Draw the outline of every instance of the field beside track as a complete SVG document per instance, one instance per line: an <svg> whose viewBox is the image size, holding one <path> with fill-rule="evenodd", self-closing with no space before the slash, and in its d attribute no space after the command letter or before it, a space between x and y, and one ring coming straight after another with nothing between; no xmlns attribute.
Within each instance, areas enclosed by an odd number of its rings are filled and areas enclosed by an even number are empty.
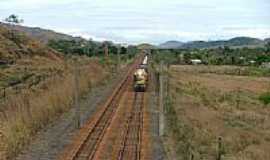
<svg viewBox="0 0 270 160"><path fill-rule="evenodd" d="M169 85L169 97L167 97L166 120L167 124L165 140L167 151L171 157L178 157L175 159L186 159L193 156L195 160L202 158L215 160L220 153L222 159L237 160L241 159L250 160L255 160L270 159L270 106L263 103L258 98L270 89L270 78L266 77L249 74L245 74L246 72L245 68L229 66L176 66L170 66L169 73L170 78Z"/></svg>

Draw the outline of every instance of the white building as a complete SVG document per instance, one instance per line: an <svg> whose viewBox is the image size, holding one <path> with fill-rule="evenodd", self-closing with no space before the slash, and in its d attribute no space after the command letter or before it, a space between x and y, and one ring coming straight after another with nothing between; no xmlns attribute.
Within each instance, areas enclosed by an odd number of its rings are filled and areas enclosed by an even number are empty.
<svg viewBox="0 0 270 160"><path fill-rule="evenodd" d="M267 68L270 69L270 62L266 62L262 63L261 67Z"/></svg>
<svg viewBox="0 0 270 160"><path fill-rule="evenodd" d="M195 65L202 64L202 60L198 59L192 59L190 60L193 65Z"/></svg>

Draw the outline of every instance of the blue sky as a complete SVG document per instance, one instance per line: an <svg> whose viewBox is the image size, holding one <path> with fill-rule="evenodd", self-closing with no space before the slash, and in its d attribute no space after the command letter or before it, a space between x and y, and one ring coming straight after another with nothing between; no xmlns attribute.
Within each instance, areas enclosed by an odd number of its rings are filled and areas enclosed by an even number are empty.
<svg viewBox="0 0 270 160"><path fill-rule="evenodd" d="M270 0L176 0L0 0L0 18L1 20L13 13L17 14L25 20L24 26L36 26L86 38L91 38L95 40L111 40L116 42L131 43L135 44L145 42L156 44L171 40L185 41L198 40L210 40L227 39L238 36L249 36L263 39L264 38L270 37Z"/></svg>

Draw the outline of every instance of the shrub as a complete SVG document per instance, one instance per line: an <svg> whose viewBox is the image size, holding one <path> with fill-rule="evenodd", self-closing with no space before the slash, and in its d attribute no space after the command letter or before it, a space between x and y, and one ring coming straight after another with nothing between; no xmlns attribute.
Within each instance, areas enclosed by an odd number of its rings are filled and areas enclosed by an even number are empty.
<svg viewBox="0 0 270 160"><path fill-rule="evenodd" d="M261 101L266 105L268 105L270 102L270 92L269 92L262 94L259 98L260 102Z"/></svg>

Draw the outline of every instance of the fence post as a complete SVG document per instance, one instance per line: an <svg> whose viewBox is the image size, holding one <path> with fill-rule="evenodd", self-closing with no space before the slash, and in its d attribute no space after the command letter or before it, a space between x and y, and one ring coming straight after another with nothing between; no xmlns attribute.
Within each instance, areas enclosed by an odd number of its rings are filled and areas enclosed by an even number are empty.
<svg viewBox="0 0 270 160"><path fill-rule="evenodd" d="M194 155L191 151L190 156L190 160L194 160Z"/></svg>
<svg viewBox="0 0 270 160"><path fill-rule="evenodd" d="M74 63L75 63L74 66L74 101L76 113L75 114L75 122L76 128L80 128L80 108L78 100L79 94L79 85L78 78L79 74L77 58L76 60L75 58Z"/></svg>
<svg viewBox="0 0 270 160"><path fill-rule="evenodd" d="M236 99L237 97L236 102L236 108L239 108L240 104L240 86L238 86L237 91L237 95ZM241 71L239 67L238 72L238 76L242 75L241 74Z"/></svg>
<svg viewBox="0 0 270 160"><path fill-rule="evenodd" d="M223 154L222 141L222 137L218 137L218 141L217 154L217 160L221 160L222 154Z"/></svg>
<svg viewBox="0 0 270 160"><path fill-rule="evenodd" d="M239 108L240 104L240 87L238 87L237 90L236 105L236 108Z"/></svg>
<svg viewBox="0 0 270 160"><path fill-rule="evenodd" d="M6 97L6 88L4 88L3 91L3 96L5 100Z"/></svg>
<svg viewBox="0 0 270 160"><path fill-rule="evenodd" d="M17 84L15 87L15 91L16 95L19 93Z"/></svg>
<svg viewBox="0 0 270 160"><path fill-rule="evenodd" d="M109 54L108 44L106 43L105 42L104 53L106 58L108 58Z"/></svg>
<svg viewBox="0 0 270 160"><path fill-rule="evenodd" d="M118 46L117 55L117 68L119 72L120 70L120 64L121 58L120 57L121 49L121 45Z"/></svg>
<svg viewBox="0 0 270 160"><path fill-rule="evenodd" d="M194 155L193 151L189 145L189 160L194 160Z"/></svg>
<svg viewBox="0 0 270 160"><path fill-rule="evenodd" d="M159 94L159 87L160 89L159 83L159 79L160 75L159 77L160 73L159 72L155 72L155 84L156 82L155 93L157 97Z"/></svg>
<svg viewBox="0 0 270 160"><path fill-rule="evenodd" d="M170 91L170 73L169 72L170 66L168 63L167 72L167 93L169 97Z"/></svg>
<svg viewBox="0 0 270 160"><path fill-rule="evenodd" d="M160 67L159 82L159 87L160 85L159 92L159 135L162 136L164 135L164 106L163 99L164 101L164 97L163 93L164 94L163 73L163 62L161 62Z"/></svg>

